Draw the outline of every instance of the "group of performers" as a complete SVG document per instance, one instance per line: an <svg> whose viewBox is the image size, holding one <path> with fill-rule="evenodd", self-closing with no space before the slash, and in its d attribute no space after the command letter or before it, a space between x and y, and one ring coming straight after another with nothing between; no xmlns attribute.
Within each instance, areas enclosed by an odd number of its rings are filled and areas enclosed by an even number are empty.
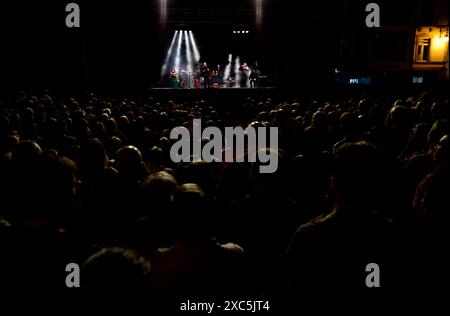
<svg viewBox="0 0 450 316"><path fill-rule="evenodd" d="M237 83L234 77L228 77L226 83L224 80L224 73L220 64L211 69L205 61L204 63L198 64L193 72L187 71L182 68L178 74L177 69L173 69L170 74L170 84L172 88L192 88L192 83L194 88L211 88L234 87ZM256 88L256 83L258 79L258 72L255 70L251 71L247 63L243 63L239 69L240 76L239 77L239 87L248 87L248 82L250 82L250 88Z"/></svg>

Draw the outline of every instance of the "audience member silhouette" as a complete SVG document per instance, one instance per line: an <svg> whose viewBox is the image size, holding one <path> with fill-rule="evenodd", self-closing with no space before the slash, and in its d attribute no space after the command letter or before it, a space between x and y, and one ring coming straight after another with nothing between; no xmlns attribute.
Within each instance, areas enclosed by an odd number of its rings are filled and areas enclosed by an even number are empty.
<svg viewBox="0 0 450 316"><path fill-rule="evenodd" d="M71 262L84 263L89 274L86 287L147 287L162 297L251 293L275 293L281 286L293 290L324 286L351 288L365 287L365 266L371 262L382 263L385 286L404 281L397 268L408 260L413 262L413 272L427 286L439 279L428 280L426 276L438 259L445 268L441 250L448 246L446 232L448 199L444 194L448 181L448 94L432 92L391 97L382 93L369 93L325 98L293 100L277 91L269 98L228 94L201 97L172 94L173 100L156 97L113 98L92 94L68 98L45 91L35 94L22 91L1 93L0 100L0 249L3 254L0 267L0 285L64 287L65 265ZM182 126L191 130L194 118L202 119L202 126L233 127L279 127L279 169L273 174L259 174L259 163L207 163L200 161L178 164L171 162L171 128ZM153 283L148 283L148 264L141 256L151 258Z"/></svg>

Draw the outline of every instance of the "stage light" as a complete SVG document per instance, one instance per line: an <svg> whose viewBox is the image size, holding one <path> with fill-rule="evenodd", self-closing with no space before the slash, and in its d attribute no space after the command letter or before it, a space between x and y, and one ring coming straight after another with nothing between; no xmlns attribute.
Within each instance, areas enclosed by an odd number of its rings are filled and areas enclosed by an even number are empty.
<svg viewBox="0 0 450 316"><path fill-rule="evenodd" d="M185 31L185 35L186 51L187 67L187 71L190 73L194 72L193 71L194 65L194 61L191 47L190 43L190 39L188 37L188 32Z"/></svg>
<svg viewBox="0 0 450 316"><path fill-rule="evenodd" d="M166 55L165 61L162 67L161 72L161 76L163 76L166 74L167 70L168 64L171 59L172 58L174 45L178 36L179 36L179 32L177 31L176 30L172 39L171 43Z"/></svg>
<svg viewBox="0 0 450 316"><path fill-rule="evenodd" d="M181 46L183 38L183 33L181 32L180 31L177 44L177 48L176 52L175 59L174 69L178 72L180 67L181 59Z"/></svg>
<svg viewBox="0 0 450 316"><path fill-rule="evenodd" d="M258 26L262 25L263 19L263 7L262 0L256 0L256 25Z"/></svg>
<svg viewBox="0 0 450 316"><path fill-rule="evenodd" d="M234 69L236 83L236 87L240 88L240 66L241 68L240 58L238 55L235 60Z"/></svg>
<svg viewBox="0 0 450 316"><path fill-rule="evenodd" d="M189 31L189 38L191 42L191 44L190 42L194 55L194 59L195 63L198 63L200 59L200 55L197 44L196 42L192 31Z"/></svg>
<svg viewBox="0 0 450 316"><path fill-rule="evenodd" d="M168 9L166 8L168 8L167 4L167 0L160 0L159 3L159 7L160 23L164 25L167 23Z"/></svg>
<svg viewBox="0 0 450 316"><path fill-rule="evenodd" d="M229 54L228 59L228 63L225 68L224 73L224 82L227 82L229 79L231 71L232 61L233 57L232 54Z"/></svg>
<svg viewBox="0 0 450 316"><path fill-rule="evenodd" d="M161 69L161 76L162 78L168 74L171 70L175 69L179 74L181 69L184 69L188 71L188 73L192 74L194 70L195 64L199 62L200 58L200 54L192 31L182 30L176 30L173 37L165 59L164 64ZM187 86L190 86L189 82Z"/></svg>

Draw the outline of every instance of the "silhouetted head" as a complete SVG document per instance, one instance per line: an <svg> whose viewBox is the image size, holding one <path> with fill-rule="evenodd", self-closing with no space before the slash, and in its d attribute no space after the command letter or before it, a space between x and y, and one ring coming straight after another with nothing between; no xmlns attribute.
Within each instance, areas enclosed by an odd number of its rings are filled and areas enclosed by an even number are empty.
<svg viewBox="0 0 450 316"><path fill-rule="evenodd" d="M348 143L343 145L337 149L334 155L332 173L334 187L337 198L346 204L354 206L362 209L367 208L371 208L379 195L379 189L383 184L384 179L381 178L382 164L382 158L378 149L374 146L368 143L362 142L357 143Z"/></svg>
<svg viewBox="0 0 450 316"><path fill-rule="evenodd" d="M447 164L449 160L449 136L448 134L443 136L435 147L434 149L433 156L434 160L436 164Z"/></svg>
<svg viewBox="0 0 450 316"><path fill-rule="evenodd" d="M174 211L171 218L174 227L177 240L188 242L200 242L208 240L211 238L211 226L208 201L204 192L197 184L187 183L179 187L174 198Z"/></svg>
<svg viewBox="0 0 450 316"><path fill-rule="evenodd" d="M126 175L129 174L133 174L142 168L142 156L140 150L133 146L127 146L123 147L117 151L116 156L114 163L115 168L121 173Z"/></svg>
<svg viewBox="0 0 450 316"><path fill-rule="evenodd" d="M95 138L90 140L80 148L79 159L80 171L83 173L89 173L103 171L106 166L108 159L103 145L99 139Z"/></svg>
<svg viewBox="0 0 450 316"><path fill-rule="evenodd" d="M356 132L357 128L356 119L355 115L349 112L344 112L340 117L339 119L342 131L346 134L353 134Z"/></svg>
<svg viewBox="0 0 450 316"><path fill-rule="evenodd" d="M397 106L392 107L388 114L386 122L388 126L392 127L393 126L404 128L406 128L410 126L412 122L413 116L411 110L405 107L400 105L395 105Z"/></svg>
<svg viewBox="0 0 450 316"><path fill-rule="evenodd" d="M319 111L316 111L312 117L312 121L311 123L312 127L316 128L321 130L326 128L327 127L327 123L325 114L323 112Z"/></svg>
<svg viewBox="0 0 450 316"><path fill-rule="evenodd" d="M26 163L24 164L31 162L31 163L35 162L40 159L41 153L42 155L42 150L40 146L34 141L30 141L29 140L21 142L18 146L15 153L14 153L12 157L14 161L16 161L20 163Z"/></svg>
<svg viewBox="0 0 450 316"><path fill-rule="evenodd" d="M448 126L448 121L449 120L445 119L443 120L439 120L434 123L429 132L428 137L428 143L430 148L432 148L438 144L442 137L448 134L449 133Z"/></svg>
<svg viewBox="0 0 450 316"><path fill-rule="evenodd" d="M173 201L174 196L176 191L178 187L176 179L172 175L165 171L161 171L154 174L149 175L144 182L142 187L143 199L149 203L150 208L155 207L159 207L168 208Z"/></svg>
<svg viewBox="0 0 450 316"><path fill-rule="evenodd" d="M413 205L417 213L417 217L420 225L430 229L441 228L448 232L448 226L450 205L448 196L449 178L448 165L440 167L430 174L428 175L421 181L416 190Z"/></svg>
<svg viewBox="0 0 450 316"><path fill-rule="evenodd" d="M180 171L180 183L194 183L198 185L208 196L210 198L214 195L216 187L216 181L215 176L211 168L210 164L203 161L195 161L190 163L183 167Z"/></svg>
<svg viewBox="0 0 450 316"><path fill-rule="evenodd" d="M82 268L82 283L83 287L90 288L115 289L121 290L128 289L138 289L151 290L151 264L147 259L141 256L133 250L121 248L108 248L101 250L87 259Z"/></svg>

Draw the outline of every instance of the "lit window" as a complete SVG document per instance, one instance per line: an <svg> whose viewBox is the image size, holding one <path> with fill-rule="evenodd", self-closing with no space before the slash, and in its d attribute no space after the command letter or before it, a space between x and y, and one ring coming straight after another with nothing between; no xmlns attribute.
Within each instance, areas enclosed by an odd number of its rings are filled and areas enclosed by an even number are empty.
<svg viewBox="0 0 450 316"><path fill-rule="evenodd" d="M420 62L424 62L429 61L430 49L430 47L431 39L429 38L425 39L419 39L418 41L416 57L416 61Z"/></svg>

